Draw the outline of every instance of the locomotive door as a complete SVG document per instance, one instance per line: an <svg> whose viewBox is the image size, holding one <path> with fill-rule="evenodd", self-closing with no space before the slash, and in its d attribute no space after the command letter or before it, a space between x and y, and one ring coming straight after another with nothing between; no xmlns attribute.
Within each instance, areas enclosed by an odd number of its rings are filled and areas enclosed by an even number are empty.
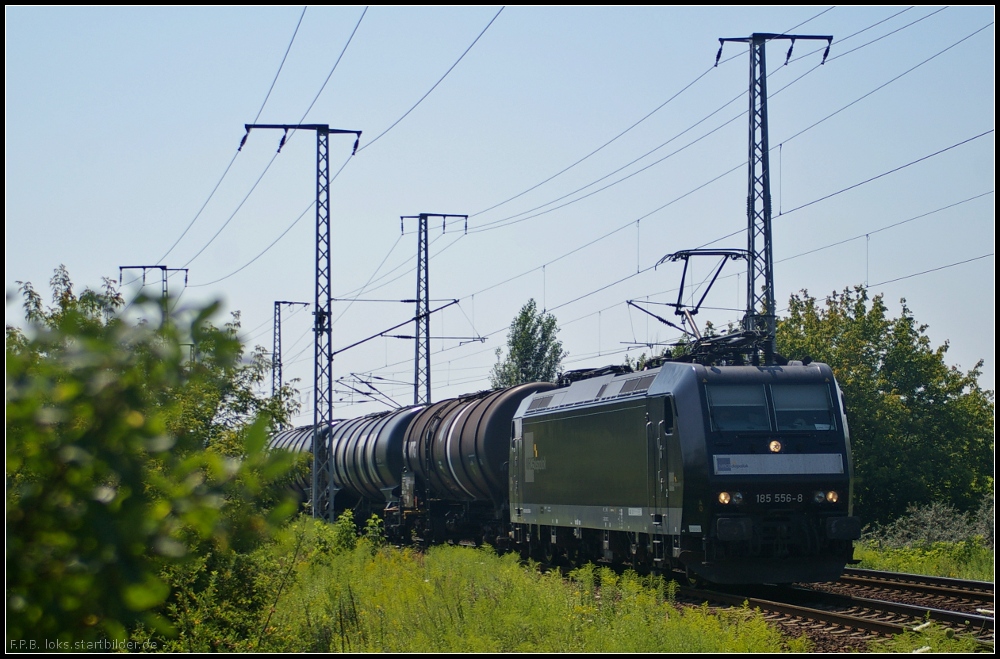
<svg viewBox="0 0 1000 659"><path fill-rule="evenodd" d="M518 418L513 420L513 428L508 468L510 509L511 518L520 517L522 509L523 499L522 483L523 477L523 456L522 419Z"/></svg>
<svg viewBox="0 0 1000 659"><path fill-rule="evenodd" d="M647 397L646 424L647 429L649 501L651 521L652 550L654 562L658 565L663 565L666 554L666 538L669 474L667 439L674 431L674 421L672 397L659 397Z"/></svg>

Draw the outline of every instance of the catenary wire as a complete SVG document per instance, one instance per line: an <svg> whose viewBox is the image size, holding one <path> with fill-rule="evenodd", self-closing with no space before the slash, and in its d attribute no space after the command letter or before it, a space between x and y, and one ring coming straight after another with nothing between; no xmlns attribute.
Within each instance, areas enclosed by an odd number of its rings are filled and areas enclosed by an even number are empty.
<svg viewBox="0 0 1000 659"><path fill-rule="evenodd" d="M513 219L527 213L531 213L573 195L626 168L645 158L738 99L740 95L670 140L608 174L567 194L523 212L493 221L483 223L471 229L469 233L476 233L513 225L565 207L608 189L660 163L743 116L745 112L736 116L681 148L605 186L559 205L519 219ZM785 139L781 143L789 142L819 124L829 119L934 59L994 24L991 22L912 67L832 113ZM773 93L772 97L783 91L817 69L821 65L817 65L811 69Z"/></svg>
<svg viewBox="0 0 1000 659"><path fill-rule="evenodd" d="M955 147L969 142L971 140L965 140L961 142L945 149L940 150L932 154L918 159L899 167L895 168L889 172L884 173L866 180L858 184L855 184L842 189L834 193L826 195L823 197L786 212L784 215L787 215L795 211L823 200L828 199L836 195L858 187L863 184L877 180L881 178L888 173L897 172L911 165L924 161L933 156L946 152ZM609 284L604 285L594 290L574 298L568 301L551 308L550 310L555 310L566 306L570 304L595 294L612 286L616 285L654 268L656 266L650 266L636 273L631 273ZM983 196L991 193L984 193L941 208L931 212L931 213L946 209L954 206ZM707 246L731 236L743 233L746 229L741 229L720 238L717 238L704 244L703 247ZM373 369L373 372L410 361L405 359L404 361L396 362L379 368ZM485 337L489 337L504 330L507 326L506 325L483 335ZM457 348L458 346L452 346L454 347L444 348L432 354L437 354ZM911 221L907 220L876 230L879 231ZM473 352L469 356L483 352L488 351L488 350ZM668 291L662 291L659 293L649 294L651 295L658 295ZM583 317L585 317L594 315L595 311ZM565 325L576 321L571 321L562 324ZM464 296L460 299L464 299L470 296ZM617 303L610 308L621 303ZM976 137L981 137L981 135Z"/></svg>
<svg viewBox="0 0 1000 659"><path fill-rule="evenodd" d="M619 139L644 122L677 98L711 72L716 66L711 66L650 112L606 142L581 158L540 182L508 198L489 207L471 214L470 218L478 216L508 203L528 193L549 182L585 161ZM831 6L796 26L789 28L786 32L796 29L833 9ZM720 63L724 64L741 56L739 53L727 58Z"/></svg>
<svg viewBox="0 0 1000 659"><path fill-rule="evenodd" d="M187 233L202 213L216 192L227 175L240 152L238 148L217 182L204 202L183 232L167 250L156 262L161 264ZM299 28L306 11L306 7L304 7L283 58L262 104L257 114L258 119L268 100L273 89L297 34Z"/></svg>
<svg viewBox="0 0 1000 659"><path fill-rule="evenodd" d="M480 39L499 16L505 7L503 6L481 32L462 54L441 77L417 102L398 119L381 133L358 149L361 151L369 147L391 130L423 102L457 65Z"/></svg>
<svg viewBox="0 0 1000 659"><path fill-rule="evenodd" d="M432 87L418 100L416 104L388 128L372 140L365 145L359 148L358 152L362 151L388 132L399 123L423 101L444 79L457 65L478 41L499 15L503 8L502 6L501 9L458 59ZM313 101L307 109L299 123L302 122L319 97L340 61L343 55L354 36L367 10L366 7L343 49L334 65ZM302 216L300 216L277 239L250 261L231 273L206 284L201 284L204 286L214 284L224 280L236 274L244 269L262 256L268 251L300 220ZM352 158L349 157L344 163L330 179L330 184L338 177ZM296 132L293 129L289 134L288 139Z"/></svg>
<svg viewBox="0 0 1000 659"><path fill-rule="evenodd" d="M703 122L703 121L717 113L717 112L722 110L722 109L730 104L736 100L741 96L738 96L728 103L724 105L712 113L695 124L681 133L676 136L667 142L661 145L655 149L649 152L645 155L620 168L614 172L612 172L604 177L593 182L587 186L584 186L584 188L580 188L578 191L584 189L590 185L592 185L598 182L604 178L607 178L607 176L610 176L624 168L638 161L654 152L674 139L675 139L691 128L692 128ZM606 187L590 193L572 201L554 208L541 212L536 215L525 218L521 218L521 219L516 221L501 225L502 226L507 226L511 224L515 224L521 221L533 218L548 212L556 210L563 207L567 205L569 205L569 203L575 203L575 202L586 198L591 195L601 191L611 186L606 186ZM212 282L209 282L212 284L217 283L220 281L224 280L240 271L258 259L272 247L276 244L277 240L273 242L267 248L255 257L250 261L252 262L248 263L235 271L224 277L217 279ZM639 170L623 178L615 182L610 185L614 185L625 180L638 173L662 161L662 160L655 162L650 165ZM816 68L818 68L819 67L815 67L805 74L804 74L795 80L794 80L772 94L773 95L779 93L789 86L791 84L798 81L800 79ZM492 225L498 222L503 222L508 219L511 219L509 218L505 218L501 220L498 220L481 225L481 227L485 227L487 225ZM627 129L619 135L619 137L627 132L640 123L644 120L645 120L645 117L642 119L631 127ZM348 158L345 162L344 164L333 178L334 180L338 174L339 176L339 174L350 160L350 158ZM659 107L662 107L667 103L678 95L686 89L688 88L686 87L676 94L670 99L662 105ZM454 64L452 66L445 74L445 76L452 70L456 64L457 66L458 61L460 61L463 56L464 58L465 53L463 53L462 57L458 58L460 59ZM806 132L804 131L809 129L807 128L800 132L785 140L783 141L789 141L793 138L798 136L802 132ZM472 45L474 45L477 40L478 42L478 40L489 26L489 24L488 24L486 29L485 27L483 33L481 33L469 48L471 49ZM482 228L477 229L474 229L470 232L475 233L481 231L488 230L490 229ZM746 113L740 113L742 114L738 115L725 124L723 124L723 126L733 121L741 116ZM695 142L699 141L695 139L695 141L679 150L674 152L674 154L669 155L673 155L686 148ZM865 30L860 30L862 31L857 32L852 35L851 35L843 40L841 41L845 41L848 39L864 31ZM688 87L693 84L699 79L705 75L703 74L697 78L691 83L689 83ZM433 91L433 86L421 99L421 102L430 92L431 91ZM702 136L703 137L708 136L706 135L711 134L711 132L715 132L715 130L717 130L722 127L722 126L719 127L707 134ZM412 269L402 274L401 276L404 276L410 272L412 272ZM382 285L382 286L386 285L392 281L394 281L400 277L397 277L389 282L385 282L387 283ZM595 153L605 147L601 146L603 147L600 147L592 153ZM278 240L286 234L288 230L287 230L280 236L279 236ZM301 216L293 222L293 225L298 222L299 219L301 219ZM830 11L828 9L823 12L820 13L813 17L814 18L820 15L826 11ZM739 55L735 55L732 57L728 59L732 59L736 57L739 57ZM548 204L544 204L540 206L536 208L541 208ZM492 226L494 227L489 227L492 228L502 228L499 226ZM558 198L560 199L564 198L570 195L563 195L565 196ZM549 202L549 204L554 203L556 202L554 201L558 201L558 199L551 202ZM611 234L616 232L612 232L608 234L606 234L606 236L610 236ZM499 14L499 11L497 15L493 18L494 21ZM354 34L354 32L352 32L351 38L353 38ZM340 59L340 57L338 57L337 63L339 63ZM439 82L443 80L444 76L442 76L441 80L437 81ZM386 131L388 133L388 129L381 134L384 135ZM525 211L524 213L528 213L531 212L530 209L529 211ZM356 24L355 29L355 33L356 31L358 26ZM816 124L820 123L826 119L822 119L824 120L819 120L821 121ZM538 268L536 268L528 272L531 272L537 269ZM647 117L652 115L654 113L650 113ZM396 122L397 124L402 118L402 117ZM507 202L501 202L501 204L498 204L498 206L502 204ZM663 207L660 208L656 210L659 211L657 210L662 210ZM343 50L341 53L341 58L343 55ZM318 98L320 94L317 94L316 98ZM556 177L554 176L549 179L546 180L552 180L550 179ZM336 67L336 63L333 68L334 70ZM332 69L330 75L332 75L333 71ZM877 89L872 92L869 93L875 93L873 92L878 90ZM364 17L364 13L363 12L362 17L363 18ZM358 24L359 26L360 24L360 18ZM468 53L468 49L464 52ZM313 102L314 104L316 99L315 98ZM604 145L610 144L610 142L609 142ZM517 217L517 215L513 216L510 217ZM345 44L345 51L347 46ZM327 80L329 80L329 76L328 75ZM919 21L913 21L915 22L913 23L918 22ZM350 42L350 38L348 42L349 44ZM322 87L320 91L321 93L322 91ZM577 162L582 162L582 160L581 160ZM884 21L880 21L880 23L885 21L883 20ZM589 157L588 155L584 158ZM570 167L574 166L575 165L571 165ZM491 25L493 21L490 22ZM930 58L928 59L934 59L932 58L934 57ZM905 75L905 73L900 76ZM325 85L327 83L324 83L324 87ZM699 140L703 138L698 138ZM568 170L570 168L565 168ZM538 187L537 185L533 187ZM484 212L486 211L482 211L480 213ZM517 214L519 215L523 214L522 212L521 214ZM790 28L793 29L797 29L795 28ZM568 193L571 194L575 194L573 193ZM864 29L868 29L870 28L866 28ZM420 101L418 101L418 105L419 103ZM542 267L544 266L540 266L538 267ZM914 23L909 24L911 25ZM655 112L656 110L652 111ZM812 126L808 127L811 128ZM451 245L447 246L450 247ZM312 107L312 105L309 106ZM416 106L417 105L413 106L416 107ZM829 118L829 117L830 116L826 117ZM381 137L381 135L378 136ZM562 170L565 171L567 171L566 170ZM655 212L657 212L656 211L652 211ZM901 13L903 12L898 12ZM808 19L811 20L813 19ZM889 19L884 19L887 20ZM878 24L877 22L876 25ZM908 26L903 26L906 27ZM904 28L899 28L902 29ZM871 43L873 42L868 42ZM956 45L958 44L953 44ZM853 49L856 50L858 49ZM849 51L852 52L854 51ZM919 66L921 65L916 65ZM847 107L849 106L844 106ZM657 110L659 109L658 107ZM841 108L844 109L846 108ZM304 114L303 117L304 119ZM829 115L832 116L834 115ZM666 156L669 157L671 156ZM737 168L739 167L738 165ZM543 183L545 182L544 180ZM540 185L542 184L537 184ZM521 195L516 195L519 196ZM536 209L531 209L534 210ZM214 241L214 236L213 239ZM522 276L524 275L519 275ZM209 284L204 284L207 285Z"/></svg>
<svg viewBox="0 0 1000 659"><path fill-rule="evenodd" d="M631 223L632 222L628 223L631 224ZM791 212L790 210L789 212ZM575 251L575 250L574 249L574 251Z"/></svg>
<svg viewBox="0 0 1000 659"><path fill-rule="evenodd" d="M308 208L293 221L272 243L243 266L228 274L205 284L201 284L196 286L208 286L222 281L231 277L244 269L260 258L279 242L302 218L315 203L313 200ZM302 123L307 115L319 98L336 69L356 33L367 10L366 6L338 57L316 95L300 119L298 123ZM262 173L232 214L201 250L185 264L184 268L198 257L215 239L229 223L254 191L277 157L278 153L275 153ZM346 165L346 161L335 176L331 178L330 183L336 178ZM289 141L296 131L292 130L286 139L285 144Z"/></svg>

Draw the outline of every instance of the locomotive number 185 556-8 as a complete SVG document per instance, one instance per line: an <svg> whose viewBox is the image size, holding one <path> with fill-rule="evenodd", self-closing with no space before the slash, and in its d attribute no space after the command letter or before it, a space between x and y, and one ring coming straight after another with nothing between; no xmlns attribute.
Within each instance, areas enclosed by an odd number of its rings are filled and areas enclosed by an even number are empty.
<svg viewBox="0 0 1000 659"><path fill-rule="evenodd" d="M755 495L755 503L801 503L804 499L803 494L775 493L759 493Z"/></svg>

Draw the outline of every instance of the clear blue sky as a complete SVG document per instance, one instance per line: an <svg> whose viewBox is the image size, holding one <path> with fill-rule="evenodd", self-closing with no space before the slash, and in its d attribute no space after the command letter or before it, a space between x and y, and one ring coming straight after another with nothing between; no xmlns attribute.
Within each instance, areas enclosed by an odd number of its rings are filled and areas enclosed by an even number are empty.
<svg viewBox="0 0 1000 659"><path fill-rule="evenodd" d="M780 308L801 288L819 297L867 281L897 315L902 297L936 345L949 341L948 362L966 370L984 358L982 386L995 388L995 32L993 7L736 8L372 7L357 7L308 7L258 122L314 122L363 132L359 154L349 159L352 137L330 138L333 170L349 161L332 185L334 294L399 300L415 294L413 224L400 236L400 216L424 212L470 214L467 236L459 223L432 230L431 296L462 301L432 320L432 335L487 335L486 344L441 340L432 345L435 400L484 388L511 319L531 296L558 317L569 369L619 362L646 349L627 344L675 340L679 334L626 307L626 299L673 301L681 267L652 265L667 252L702 246L743 247L745 227L748 59L745 46L729 43L713 69L719 39L765 32L834 35L830 58L823 67L818 44L800 41L785 67L786 41L767 52L777 300ZM5 181L7 323L21 323L21 308L10 300L20 279L44 289L54 267L64 263L79 287L118 277L120 265L153 264L190 269L187 289L179 276L168 284L182 306L218 299L241 314L248 343L271 348L274 300L313 301L315 141L312 134L295 134L248 196L277 149L279 132L254 132L213 195L214 189L267 95L303 10L299 8L6 8ZM337 358L334 376L366 373L385 378L383 390L401 403L412 402L412 380L413 342L380 338ZM413 316L410 304L359 302L335 305L334 347L344 346ZM303 422L311 421L311 310L284 314L285 375L302 379ZM721 325L740 319L745 303L742 267L728 266L700 318ZM422 103L384 135L451 67L496 15L494 23ZM382 409L377 403L345 404L334 415L353 416ZM654 111L645 121L573 168L547 181Z"/></svg>

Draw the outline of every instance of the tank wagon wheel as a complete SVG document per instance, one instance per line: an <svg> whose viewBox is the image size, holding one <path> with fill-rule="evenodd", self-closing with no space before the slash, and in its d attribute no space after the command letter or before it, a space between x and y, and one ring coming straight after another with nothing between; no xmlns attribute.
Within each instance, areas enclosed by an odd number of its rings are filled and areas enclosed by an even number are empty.
<svg viewBox="0 0 1000 659"><path fill-rule="evenodd" d="M531 560L541 564L546 564L547 560L545 554L545 545L539 540L532 538L528 543L528 555Z"/></svg>

